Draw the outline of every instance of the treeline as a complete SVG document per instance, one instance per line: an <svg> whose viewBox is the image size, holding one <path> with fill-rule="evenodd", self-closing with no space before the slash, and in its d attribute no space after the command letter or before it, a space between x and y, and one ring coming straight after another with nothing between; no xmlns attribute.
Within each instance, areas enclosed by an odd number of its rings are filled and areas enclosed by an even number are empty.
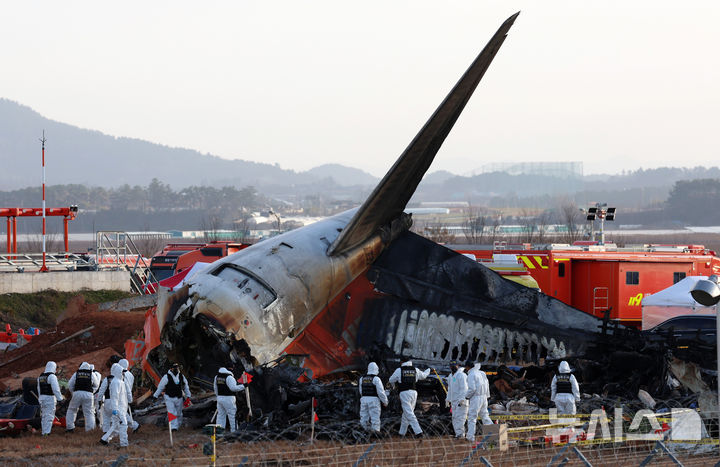
<svg viewBox="0 0 720 467"><path fill-rule="evenodd" d="M218 188L206 186L192 186L175 191L168 185L154 178L148 186L131 185L126 184L117 188L106 188L74 184L49 186L46 190L47 206L52 207L62 207L73 204L85 211L101 211L108 210L152 212L167 210L205 210L209 212L247 210L257 210L268 206L268 200L251 186L239 189L229 186ZM42 195L40 186L10 191L0 192L0 207L41 207Z"/></svg>
<svg viewBox="0 0 720 467"><path fill-rule="evenodd" d="M697 179L676 182L670 193L666 205L667 215L671 218L686 223L696 225L720 225L720 179Z"/></svg>

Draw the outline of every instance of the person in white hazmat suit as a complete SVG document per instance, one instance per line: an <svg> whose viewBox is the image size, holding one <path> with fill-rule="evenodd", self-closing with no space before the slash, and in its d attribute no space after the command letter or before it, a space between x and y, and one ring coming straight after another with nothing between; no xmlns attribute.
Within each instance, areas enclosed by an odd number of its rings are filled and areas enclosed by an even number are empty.
<svg viewBox="0 0 720 467"><path fill-rule="evenodd" d="M402 412L401 423L399 433L402 437L406 434L408 426L412 427L414 434L419 435L423 433L415 415L414 411L417 400L416 382L427 378L430 372L430 368L422 371L414 367L411 360L402 363L400 367L395 370L388 380L388 384L398 383L399 389L399 398L401 402Z"/></svg>
<svg viewBox="0 0 720 467"><path fill-rule="evenodd" d="M576 414L576 407L575 402L580 400L580 396L579 385L574 375L572 375L569 364L564 360L559 364L558 373L553 378L551 384L551 400L555 402L558 414Z"/></svg>
<svg viewBox="0 0 720 467"><path fill-rule="evenodd" d="M37 391L41 414L42 435L49 435L51 431L53 421L55 417L56 406L57 402L64 400L55 373L57 366L55 362L49 361L46 365L45 370L38 378Z"/></svg>
<svg viewBox="0 0 720 467"><path fill-rule="evenodd" d="M122 377L122 367L116 363L111 366L111 374L113 378L109 385L109 398L104 399L104 403L110 412L111 420L110 428L101 438L100 443L106 445L115 434L118 434L121 447L128 447L127 420L127 407L128 403L127 394L127 389Z"/></svg>
<svg viewBox="0 0 720 467"><path fill-rule="evenodd" d="M450 405L452 416L452 422L456 439L461 439L465 437L465 426L468 414L468 401L466 398L468 388L466 375L463 367L459 366L458 361L450 361L450 368L452 372L448 379L448 386L446 398L446 405Z"/></svg>
<svg viewBox="0 0 720 467"><path fill-rule="evenodd" d="M92 372L93 381L96 386L96 388L93 394L93 408L97 421L96 426L102 427L102 413L98 404L98 396L99 388L101 384L102 380L102 376L100 372L96 371L94 364L89 364L90 368Z"/></svg>
<svg viewBox="0 0 720 467"><path fill-rule="evenodd" d="M115 377L111 374L103 379L98 391L96 394L96 404L100 414L99 418L101 419L101 427L103 432L107 433L110 429L112 418L112 410L110 405L105 403L110 397L110 386L114 378Z"/></svg>
<svg viewBox="0 0 720 467"><path fill-rule="evenodd" d="M191 396L187 380L180 372L179 366L176 362L167 373L162 378L154 394L154 398L158 398L160 394L164 393L164 399L168 413L173 414L176 418L170 422L171 429L176 431L182 425L182 414L184 398L182 397L190 398Z"/></svg>
<svg viewBox="0 0 720 467"><path fill-rule="evenodd" d="M380 432L380 427L381 404L387 408L388 400L381 380L378 376L379 370L378 365L374 362L370 362L368 366L367 374L359 379L360 407L360 424L365 430L370 429L375 432Z"/></svg>
<svg viewBox="0 0 720 467"><path fill-rule="evenodd" d="M79 408L82 407L83 414L85 422L85 431L92 431L95 427L94 393L98 390L99 383L93 374L91 366L86 362L82 362L78 369L72 376L68 382L68 387L72 395L66 415L66 431L73 432L75 427L75 422Z"/></svg>
<svg viewBox="0 0 720 467"><path fill-rule="evenodd" d="M224 429L226 420L229 419L229 430L232 432L236 431L236 413L237 411L235 393L243 391L245 388L243 384L238 384L232 372L223 367L221 367L214 379L214 391L216 395L217 405L217 416L216 423Z"/></svg>
<svg viewBox="0 0 720 467"><path fill-rule="evenodd" d="M478 416L479 415L484 425L492 424L488 410L488 398L490 394L488 379L484 371L481 371L481 363L470 360L466 363L466 368L470 368L467 374L467 384L468 388L466 397L469 401L467 427L466 438L473 443L475 435Z"/></svg>
<svg viewBox="0 0 720 467"><path fill-rule="evenodd" d="M118 363L123 369L123 378L127 387L128 401L128 412L127 417L128 425L134 434L139 428L140 424L133 420L132 411L129 404L133 402L133 395L132 395L134 384L134 376L130 370L129 372L129 363L127 359L121 359Z"/></svg>

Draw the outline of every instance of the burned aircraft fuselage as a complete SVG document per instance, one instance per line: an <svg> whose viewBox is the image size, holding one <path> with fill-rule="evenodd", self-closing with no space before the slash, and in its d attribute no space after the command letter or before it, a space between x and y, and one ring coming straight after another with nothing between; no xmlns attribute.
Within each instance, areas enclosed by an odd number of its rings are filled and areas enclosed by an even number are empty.
<svg viewBox="0 0 720 467"><path fill-rule="evenodd" d="M518 14L505 21L363 204L359 208L264 241L216 262L190 280L190 284L157 307L166 359L183 362L189 372L210 379L218 367L225 366L238 370L257 363L267 363L284 354L303 354L300 364L310 371L306 376L318 376L349 367L358 367L367 352L382 359L411 357L439 363L454 358L483 358L497 361L532 360L548 356L561 358L584 349L598 324L593 318L540 294L509 283L477 263L407 231L411 222L403 210L508 34ZM156 358L155 363L163 367L162 358Z"/></svg>
<svg viewBox="0 0 720 467"><path fill-rule="evenodd" d="M373 237L367 244L340 257L327 257L323 252L350 212L296 231L260 243L212 264L206 271L194 277L189 286L187 302L168 318L163 340L187 341L200 340L195 333L177 335L175 329L198 330L220 343L225 350L211 352L212 343L187 348L173 357L193 371L209 365L202 373L210 376L218 366L246 367L248 360L232 352L233 342L242 342L259 364L270 362L283 354L302 355L297 362L310 378L342 370L361 367L368 355L386 360L408 357L438 364L454 359L469 358L495 362L536 362L541 358L562 358L584 352L591 343L600 323L594 318L540 293L506 280L487 268L449 249L407 231L386 246L380 236Z"/></svg>
<svg viewBox="0 0 720 467"><path fill-rule="evenodd" d="M262 363L276 358L325 306L376 259L382 250L381 235L375 235L358 247L337 256L329 256L324 253L353 215L353 210L254 245L214 263L205 271L193 278L188 291L191 305L171 318L180 320L195 319L203 315L220 335L246 342L256 359Z"/></svg>

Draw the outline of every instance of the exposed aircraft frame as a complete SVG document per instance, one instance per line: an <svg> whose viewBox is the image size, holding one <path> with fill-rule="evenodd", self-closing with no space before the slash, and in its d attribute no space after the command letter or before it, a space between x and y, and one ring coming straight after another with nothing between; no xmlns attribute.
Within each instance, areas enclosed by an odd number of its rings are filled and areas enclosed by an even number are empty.
<svg viewBox="0 0 720 467"><path fill-rule="evenodd" d="M433 159L499 49L519 12L505 21L361 207L261 242L216 262L179 291L160 300L157 315L163 344L151 353L150 362L157 367L165 367L168 361L179 361L200 380L210 378L220 365L240 369L273 361L283 355L299 355L297 362L310 378L340 370L359 367L368 354L380 353L383 358L414 357L436 363L469 356L499 361L561 358L586 349L599 326L599 321L546 296L506 281L482 266L450 250L408 232L412 217L402 212Z"/></svg>

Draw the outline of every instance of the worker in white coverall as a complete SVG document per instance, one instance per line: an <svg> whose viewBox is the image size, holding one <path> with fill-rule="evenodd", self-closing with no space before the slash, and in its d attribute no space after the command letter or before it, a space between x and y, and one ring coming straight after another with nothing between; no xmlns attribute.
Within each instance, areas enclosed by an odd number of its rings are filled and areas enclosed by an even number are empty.
<svg viewBox="0 0 720 467"><path fill-rule="evenodd" d="M75 422L79 408L82 407L83 414L85 422L85 431L92 431L95 427L95 422L94 399L93 395L98 388L99 384L93 374L91 366L86 362L82 362L78 369L72 376L68 382L68 388L72 393L72 397L66 415L66 430L73 433L75 426Z"/></svg>
<svg viewBox="0 0 720 467"><path fill-rule="evenodd" d="M380 427L381 404L387 408L388 400L381 380L378 376L379 371L378 366L375 362L370 362L368 366L367 374L359 379L360 407L360 424L365 430L370 429L375 432L380 432Z"/></svg>
<svg viewBox="0 0 720 467"><path fill-rule="evenodd" d="M465 426L468 414L468 401L466 398L468 388L466 375L463 367L459 365L457 361L450 361L450 368L452 372L448 379L448 386L446 398L446 406L449 405L451 409L452 421L456 439L461 439L465 437Z"/></svg>
<svg viewBox="0 0 720 467"><path fill-rule="evenodd" d="M469 369L467 376L467 382L468 390L466 396L469 402L466 438L473 443L476 430L477 419L479 415L484 425L492 424L488 411L489 383L488 379L484 371L481 371L481 363L470 360L466 363L466 369Z"/></svg>
<svg viewBox="0 0 720 467"><path fill-rule="evenodd" d="M104 404L107 405L111 416L111 422L109 430L103 435L100 441L101 444L107 445L109 441L115 434L119 434L120 447L128 447L127 420L127 408L128 404L127 395L127 389L122 377L122 367L116 363L111 366L111 375L114 377L109 385L109 398L105 399Z"/></svg>
<svg viewBox="0 0 720 467"><path fill-rule="evenodd" d="M214 391L216 395L217 405L217 422L224 430L226 419L229 419L229 430L232 432L236 431L236 411L237 413L235 392L240 392L245 389L244 385L238 384L232 372L223 367L221 367L214 379Z"/></svg>
<svg viewBox="0 0 720 467"><path fill-rule="evenodd" d="M94 413L97 418L98 425L102 428L102 413L98 404L98 396L99 388L101 384L102 380L102 376L100 372L96 371L94 364L89 364L90 368L92 372L93 382L96 386L96 388L93 394L93 400L94 402L93 407Z"/></svg>
<svg viewBox="0 0 720 467"><path fill-rule="evenodd" d="M401 402L402 412L401 423L399 433L402 437L406 434L408 426L412 427L413 431L416 435L423 434L414 412L417 400L416 381L426 379L430 372L430 368L422 371L414 367L412 361L408 360L395 370L387 382L391 383L398 383L399 389L399 398Z"/></svg>
<svg viewBox="0 0 720 467"><path fill-rule="evenodd" d="M189 399L191 396L187 380L180 372L178 363L172 365L171 369L163 376L153 397L158 398L161 393L164 393L164 398L166 405L167 411L177 417L170 422L170 427L174 432L182 425L182 413L184 397Z"/></svg>
<svg viewBox="0 0 720 467"><path fill-rule="evenodd" d="M572 375L569 364L564 360L559 364L558 373L553 378L551 385L551 400L555 402L558 414L576 414L576 407L575 402L580 400L580 393L578 383L574 375Z"/></svg>
<svg viewBox="0 0 720 467"><path fill-rule="evenodd" d="M112 410L109 404L104 403L110 398L110 386L114 377L111 373L103 380L96 395L96 403L100 415L102 432L107 433L110 429L112 418Z"/></svg>
<svg viewBox="0 0 720 467"><path fill-rule="evenodd" d="M129 372L129 363L127 359L121 359L118 363L123 369L123 378L127 387L128 407L128 413L127 415L128 425L134 434L139 428L139 423L133 420L132 411L129 404L133 402L133 396L134 376L130 370Z"/></svg>
<svg viewBox="0 0 720 467"><path fill-rule="evenodd" d="M56 403L64 399L61 393L57 378L55 372L57 367L55 362L51 361L46 363L45 371L38 378L37 393L40 406L41 414L42 435L49 435L51 431L53 421L55 417Z"/></svg>

